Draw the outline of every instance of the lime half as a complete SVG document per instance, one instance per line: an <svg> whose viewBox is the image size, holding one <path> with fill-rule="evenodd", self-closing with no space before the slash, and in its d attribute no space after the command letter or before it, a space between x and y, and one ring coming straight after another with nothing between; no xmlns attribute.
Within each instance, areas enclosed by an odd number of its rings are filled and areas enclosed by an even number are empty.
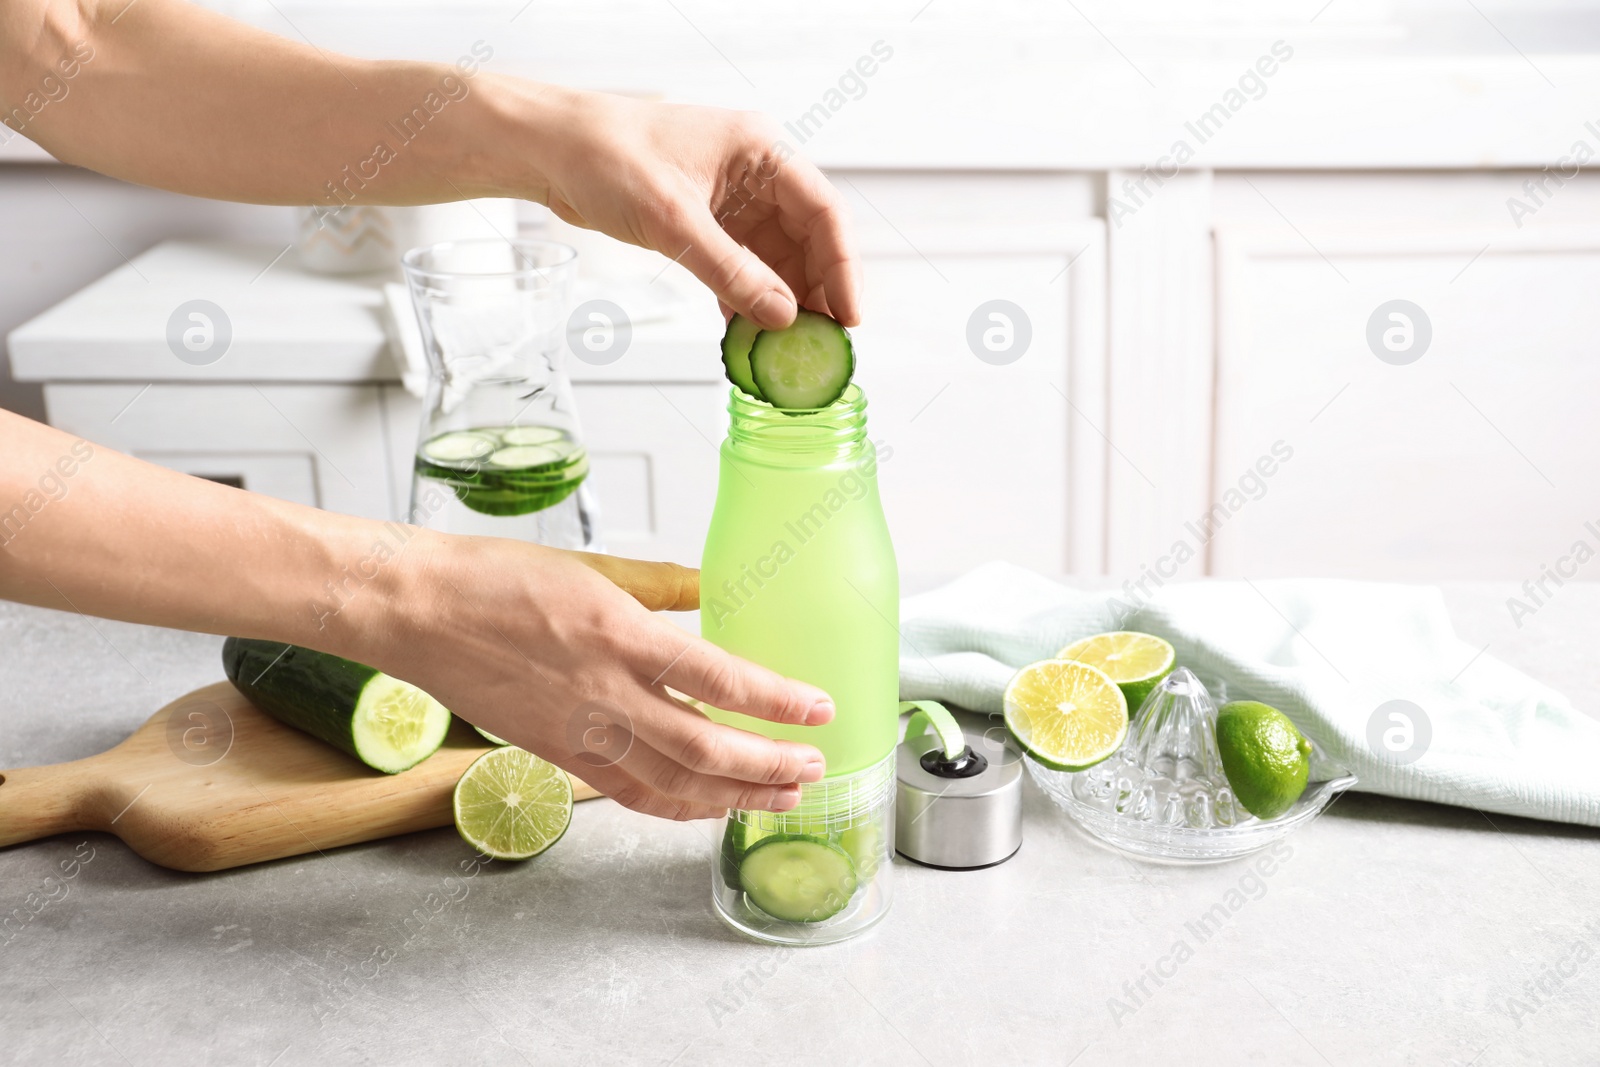
<svg viewBox="0 0 1600 1067"><path fill-rule="evenodd" d="M1137 632L1119 631L1095 635L1070 644L1057 653L1056 658L1081 662L1100 669L1123 691L1128 703L1130 715L1138 710L1151 691L1171 672L1175 664L1175 651L1169 643L1159 637Z"/></svg>
<svg viewBox="0 0 1600 1067"><path fill-rule="evenodd" d="M455 825L462 838L489 857L505 860L521 860L540 854L561 838L570 823L573 806L572 783L564 771L525 750L511 746L490 750L471 764L456 785L453 800Z"/></svg>
<svg viewBox="0 0 1600 1067"><path fill-rule="evenodd" d="M1216 740L1224 771L1238 801L1250 813L1263 821L1275 818L1289 810L1302 794L1307 784L1312 746L1285 715L1268 705L1251 700L1228 703L1219 710L1216 725Z"/></svg>
<svg viewBox="0 0 1600 1067"><path fill-rule="evenodd" d="M1010 680L1004 695L1004 720L1011 734L1030 755L1052 769L1072 772L1084 770L1106 759L1123 743L1129 728L1128 702L1120 689L1103 671L1083 663L1053 658L1024 667Z"/></svg>

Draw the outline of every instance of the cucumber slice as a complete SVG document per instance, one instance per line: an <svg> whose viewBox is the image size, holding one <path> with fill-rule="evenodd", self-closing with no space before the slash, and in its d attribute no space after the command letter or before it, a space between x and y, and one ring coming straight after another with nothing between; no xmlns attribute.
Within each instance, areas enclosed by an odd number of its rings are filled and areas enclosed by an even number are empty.
<svg viewBox="0 0 1600 1067"><path fill-rule="evenodd" d="M493 436L473 431L465 431L442 435L427 442L421 450L425 458L445 466L457 466L489 456L500 445Z"/></svg>
<svg viewBox="0 0 1600 1067"><path fill-rule="evenodd" d="M564 458L568 451L544 445L519 445L499 449L491 454L488 459L488 464L493 467L522 470L533 468L556 462Z"/></svg>
<svg viewBox="0 0 1600 1067"><path fill-rule="evenodd" d="M835 916L847 906L858 886L858 876L850 855L841 847L828 841L801 835L774 834L754 843L748 850L739 866L739 879L749 900L767 914L784 921L799 922L819 922Z"/></svg>
<svg viewBox="0 0 1600 1067"><path fill-rule="evenodd" d="M276 642L229 637L223 645L223 662L228 679L263 712L341 749L375 770L393 774L408 769L435 752L441 745L450 725L451 714L431 696L416 687L364 665L322 652Z"/></svg>
<svg viewBox="0 0 1600 1067"><path fill-rule="evenodd" d="M860 823L841 831L837 838L838 845L849 854L862 882L868 882L874 877L887 850L883 829L879 822L875 820Z"/></svg>
<svg viewBox="0 0 1600 1067"><path fill-rule="evenodd" d="M764 399L775 407L786 410L814 410L827 407L839 398L849 385L854 369L853 345L847 331L829 316L801 309L791 327L776 331L762 331L756 336L749 353L752 378Z"/></svg>
<svg viewBox="0 0 1600 1067"><path fill-rule="evenodd" d="M730 319L721 343L722 358L727 379L734 385L757 400L765 399L751 376L749 356L751 347L762 328L740 315L736 314Z"/></svg>
<svg viewBox="0 0 1600 1067"><path fill-rule="evenodd" d="M724 883L737 892L743 888L739 878L739 868L747 851L758 841L770 836L772 832L734 818L729 818L720 851L721 870Z"/></svg>
<svg viewBox="0 0 1600 1067"><path fill-rule="evenodd" d="M527 445L544 445L564 439L567 435L562 431L554 428L541 426L515 426L506 428L501 434L501 439L506 446Z"/></svg>

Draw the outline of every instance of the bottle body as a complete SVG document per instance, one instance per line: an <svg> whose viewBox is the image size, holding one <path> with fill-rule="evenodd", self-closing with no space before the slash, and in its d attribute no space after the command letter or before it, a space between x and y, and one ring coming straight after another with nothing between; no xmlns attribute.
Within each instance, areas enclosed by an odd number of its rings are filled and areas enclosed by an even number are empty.
<svg viewBox="0 0 1600 1067"><path fill-rule="evenodd" d="M761 940L789 944L822 944L854 936L880 919L889 907L892 848L893 758L898 726L898 571L876 484L882 453L865 436L865 398L853 387L829 409L792 417L732 391L730 436L722 446L718 493L701 569L701 632L705 638L734 654L825 690L835 702L835 718L823 726L783 725L719 709L707 709L713 719L771 737L801 741L819 747L828 763L825 779L802 786L800 806L787 813L730 811L714 862L713 901L724 921Z"/></svg>
<svg viewBox="0 0 1600 1067"><path fill-rule="evenodd" d="M837 707L833 722L819 727L784 725L713 709L711 717L767 736L811 743L823 751L829 777L858 772L891 755L897 740L898 660L898 571L879 496L877 448L864 438L849 448L773 456L731 438L723 444L717 500L704 551L701 574L701 635L725 650L827 691Z"/></svg>

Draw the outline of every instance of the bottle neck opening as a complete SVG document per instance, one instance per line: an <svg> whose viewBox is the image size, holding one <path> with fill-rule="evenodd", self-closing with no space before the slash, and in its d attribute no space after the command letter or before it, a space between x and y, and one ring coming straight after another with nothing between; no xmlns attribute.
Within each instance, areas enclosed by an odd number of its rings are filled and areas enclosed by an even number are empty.
<svg viewBox="0 0 1600 1067"><path fill-rule="evenodd" d="M860 449L866 438L866 397L858 386L851 384L839 399L826 408L802 412L786 412L749 397L737 388L730 389L729 413L731 417L729 440L733 450L739 454L774 462L809 463L845 456Z"/></svg>

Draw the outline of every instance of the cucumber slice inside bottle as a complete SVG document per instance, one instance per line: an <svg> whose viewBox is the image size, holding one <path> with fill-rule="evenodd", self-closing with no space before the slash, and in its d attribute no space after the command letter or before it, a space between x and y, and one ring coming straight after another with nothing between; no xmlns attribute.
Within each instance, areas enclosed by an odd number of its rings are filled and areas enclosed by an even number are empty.
<svg viewBox="0 0 1600 1067"><path fill-rule="evenodd" d="M831 317L802 309L793 324L784 330L759 332L748 353L752 379L765 401L782 410L814 410L827 407L842 396L851 381L855 364L853 346L848 332Z"/></svg>
<svg viewBox="0 0 1600 1067"><path fill-rule="evenodd" d="M743 822L735 818L729 818L720 851L721 871L724 883L737 892L743 888L739 878L739 868L747 851L757 842L771 835L773 831L765 830L753 824Z"/></svg>
<svg viewBox="0 0 1600 1067"><path fill-rule="evenodd" d="M765 399L752 378L749 357L751 346L762 329L752 321L737 314L730 319L721 343L722 358L727 379L742 391L758 400Z"/></svg>
<svg viewBox="0 0 1600 1067"><path fill-rule="evenodd" d="M829 841L802 835L774 834L754 843L746 852L738 870L739 881L749 900L763 911L777 919L794 922L819 922L835 916L848 905L860 882L853 860L845 849Z"/></svg>

